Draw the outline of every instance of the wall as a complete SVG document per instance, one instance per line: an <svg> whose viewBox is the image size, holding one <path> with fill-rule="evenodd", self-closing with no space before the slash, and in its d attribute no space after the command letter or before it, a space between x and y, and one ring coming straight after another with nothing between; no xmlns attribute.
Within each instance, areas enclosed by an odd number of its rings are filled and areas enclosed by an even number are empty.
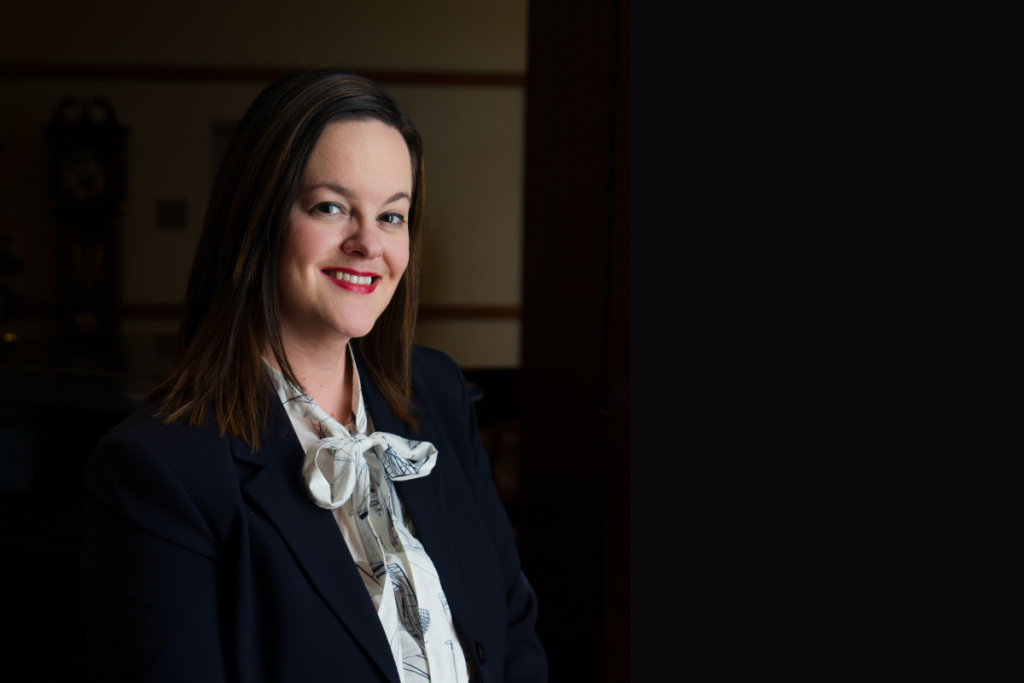
<svg viewBox="0 0 1024 683"><path fill-rule="evenodd" d="M196 2L177 3L173 10L153 4L107 3L108 13L95 14L71 5L56 23L51 10L27 8L20 21L4 22L0 33L0 99L0 230L17 236L13 249L31 265L26 274L12 281L36 308L53 302L55 294L54 236L45 193L45 142L41 128L62 96L105 97L130 130L128 205L122 230L123 302L142 312L181 304L212 180L211 150L214 122L237 120L266 83L254 79L219 82L26 78L24 65L73 64L287 68L331 64L361 70L524 73L526 49L526 2L430 2L428 10L413 2L394 2L387 8L306 0L285 6L278 3L247 3L236 12L230 2L211 8ZM519 322L515 314L520 301L524 92L521 86L444 85L387 83L424 137L428 189L424 251L423 316L417 341L450 353L463 367L513 367L519 364ZM188 204L185 230L159 230L156 226L156 201L177 198ZM174 332L177 324L173 318L134 315L123 322L125 332ZM45 333L26 322L23 334ZM46 26L49 42L41 40L38 26Z"/></svg>
<svg viewBox="0 0 1024 683"><path fill-rule="evenodd" d="M356 68L429 71L526 72L526 0L430 0L390 0L386 3L336 0L296 0L286 3L275 0L183 0L167 1L107 0L99 4L60 0L43 3L20 3L18 9L6 8L0 28L0 62L105 64L281 66L310 67L328 63Z"/></svg>

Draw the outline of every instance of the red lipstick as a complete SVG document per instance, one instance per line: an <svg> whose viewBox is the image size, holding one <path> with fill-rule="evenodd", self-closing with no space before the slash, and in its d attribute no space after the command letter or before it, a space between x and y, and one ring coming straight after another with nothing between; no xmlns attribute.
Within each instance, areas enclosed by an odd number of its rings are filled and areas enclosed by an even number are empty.
<svg viewBox="0 0 1024 683"><path fill-rule="evenodd" d="M336 268L333 267L324 269L320 271L334 284L346 290L361 294L369 294L373 292L381 281L381 277L377 273L357 271L353 269L340 267ZM333 276L339 271L350 276L357 277L368 277L372 278L369 284L359 284L355 282L347 281Z"/></svg>

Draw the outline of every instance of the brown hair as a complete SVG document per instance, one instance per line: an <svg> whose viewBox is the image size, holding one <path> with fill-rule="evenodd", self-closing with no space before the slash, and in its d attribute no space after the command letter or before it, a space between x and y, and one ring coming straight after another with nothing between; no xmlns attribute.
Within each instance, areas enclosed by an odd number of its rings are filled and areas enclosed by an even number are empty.
<svg viewBox="0 0 1024 683"><path fill-rule="evenodd" d="M354 341L363 365L396 417L417 430L411 398L411 353L418 305L424 194L422 142L414 127L385 89L365 78L332 70L321 69L290 74L269 85L250 106L232 138L216 178L188 285L172 375L146 397L161 404L158 413L168 424L186 418L193 427L203 425L208 402L219 428L244 440L255 452L265 431L272 393L260 355L268 343L286 380L299 387L282 345L278 291L278 264L293 204L309 157L327 124L341 120L378 120L400 131L409 149L414 175L409 225L410 259L391 301L367 336Z"/></svg>

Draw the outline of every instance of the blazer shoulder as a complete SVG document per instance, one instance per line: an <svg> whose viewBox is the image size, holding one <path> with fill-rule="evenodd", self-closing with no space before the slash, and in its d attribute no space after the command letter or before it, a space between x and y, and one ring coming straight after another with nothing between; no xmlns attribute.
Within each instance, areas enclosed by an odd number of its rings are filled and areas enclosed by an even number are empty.
<svg viewBox="0 0 1024 683"><path fill-rule="evenodd" d="M466 388L464 375L456 362L443 351L414 345L412 357L412 376L415 393L430 397L432 403L439 402L462 404Z"/></svg>
<svg viewBox="0 0 1024 683"><path fill-rule="evenodd" d="M89 460L89 466L96 466L98 461L127 456L123 444L131 444L134 448L143 447L152 458L160 461L171 471L177 473L188 473L207 472L226 455L230 458L231 449L228 435L220 435L217 425L210 414L201 427L193 427L185 420L178 423L166 424L163 417L157 415L159 407L156 403L138 409L129 415L102 438L95 448Z"/></svg>
<svg viewBox="0 0 1024 683"><path fill-rule="evenodd" d="M194 427L187 423L167 424L157 414L157 405L147 405L131 414L103 437L95 447L85 467L84 482L89 495L132 519L138 524L181 545L211 557L216 556L216 540L228 538L233 524L242 505L239 479L228 434L223 435L210 414L202 426Z"/></svg>
<svg viewBox="0 0 1024 683"><path fill-rule="evenodd" d="M454 370L458 370L458 365L449 355L439 350L422 346L414 345L412 352L412 363L414 372L418 369L422 371L446 373L450 373Z"/></svg>

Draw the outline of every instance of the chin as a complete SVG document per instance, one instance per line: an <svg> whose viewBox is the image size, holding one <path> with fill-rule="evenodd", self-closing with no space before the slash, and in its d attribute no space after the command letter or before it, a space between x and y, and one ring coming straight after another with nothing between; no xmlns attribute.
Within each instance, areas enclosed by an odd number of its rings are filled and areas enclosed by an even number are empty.
<svg viewBox="0 0 1024 683"><path fill-rule="evenodd" d="M353 339L363 337L369 334L373 329L375 321L363 321L359 322L347 321L347 324L339 325L335 327L347 336Z"/></svg>

